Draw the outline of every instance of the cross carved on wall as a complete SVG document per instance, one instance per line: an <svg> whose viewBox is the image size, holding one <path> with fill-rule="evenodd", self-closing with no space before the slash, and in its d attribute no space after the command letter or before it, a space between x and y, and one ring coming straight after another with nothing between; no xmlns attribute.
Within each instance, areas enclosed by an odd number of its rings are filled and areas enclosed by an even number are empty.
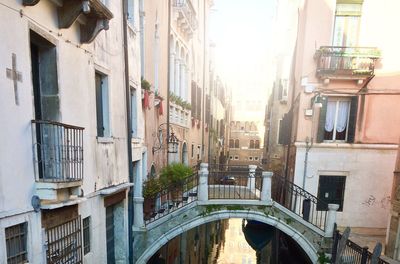
<svg viewBox="0 0 400 264"><path fill-rule="evenodd" d="M18 82L22 82L22 73L18 71L17 72L16 59L16 54L12 53L12 67L11 69L7 68L6 70L6 74L7 78L12 80L13 81L15 100L15 104L18 105L19 105L18 91Z"/></svg>

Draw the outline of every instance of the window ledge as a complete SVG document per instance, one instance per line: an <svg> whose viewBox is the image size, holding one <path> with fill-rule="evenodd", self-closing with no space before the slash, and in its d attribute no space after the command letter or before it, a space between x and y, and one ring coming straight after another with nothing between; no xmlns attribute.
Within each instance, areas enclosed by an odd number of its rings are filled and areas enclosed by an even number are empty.
<svg viewBox="0 0 400 264"><path fill-rule="evenodd" d="M97 141L98 143L107 144L113 144L114 142L114 138L112 137L97 137Z"/></svg>

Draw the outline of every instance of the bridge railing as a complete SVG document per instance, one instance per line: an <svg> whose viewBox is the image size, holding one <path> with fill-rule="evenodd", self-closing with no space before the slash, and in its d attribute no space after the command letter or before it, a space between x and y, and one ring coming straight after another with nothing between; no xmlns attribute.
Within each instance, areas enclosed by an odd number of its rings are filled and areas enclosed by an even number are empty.
<svg viewBox="0 0 400 264"><path fill-rule="evenodd" d="M193 202L197 200L198 196L198 173L196 172L179 182L168 186L164 188L159 192L149 197L145 197L144 216L145 224L148 224L162 217L171 213L176 210Z"/></svg>
<svg viewBox="0 0 400 264"><path fill-rule="evenodd" d="M283 177L274 175L272 178L272 199L296 214L300 216L305 220L324 231L327 220L328 214L328 204L295 184L284 178Z"/></svg>
<svg viewBox="0 0 400 264"><path fill-rule="evenodd" d="M232 199L255 200L261 200L262 178L262 170L257 170L256 166L223 166L219 165L215 166L211 165L209 169L208 182L208 199Z"/></svg>

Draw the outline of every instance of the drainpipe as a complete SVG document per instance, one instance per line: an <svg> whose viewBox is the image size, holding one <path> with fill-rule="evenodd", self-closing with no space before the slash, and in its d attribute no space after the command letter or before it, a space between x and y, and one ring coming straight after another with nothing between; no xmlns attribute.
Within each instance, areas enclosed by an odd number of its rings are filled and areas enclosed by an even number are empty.
<svg viewBox="0 0 400 264"><path fill-rule="evenodd" d="M170 94L169 90L171 69L170 65L171 61L170 50L170 44L171 24L171 0L168 0L168 18L167 47L167 70L167 96L166 94L167 102L167 123L166 121L167 129L167 145L170 133ZM169 154L167 149L167 157L166 162L167 160L167 166L169 163ZM168 150L168 145L167 148Z"/></svg>
<svg viewBox="0 0 400 264"><path fill-rule="evenodd" d="M208 1L203 1L203 49L203 96L202 109L203 117L202 136L202 159L204 163L205 153L204 149L205 145L205 140L204 136L205 132L205 106L205 69L206 61L205 63L206 57L206 2ZM209 160L208 163L210 162Z"/></svg>
<svg viewBox="0 0 400 264"><path fill-rule="evenodd" d="M310 144L309 139L307 136L306 141L306 149L304 163L303 177L302 188L305 189L305 183L307 172L308 162L308 158L309 152L313 144L313 140L311 138L311 142Z"/></svg>
<svg viewBox="0 0 400 264"><path fill-rule="evenodd" d="M123 8L122 12L123 22L123 38L124 60L125 80L126 96L126 113L127 121L126 119L127 131L127 152L128 164L129 182L134 183L133 175L132 158L132 151L131 144L132 136L131 129L130 94L131 94L129 80L129 70L128 47L127 24L127 16L128 4L127 0L123 0ZM128 241L129 263L133 264L133 201L133 186L131 186L128 193Z"/></svg>

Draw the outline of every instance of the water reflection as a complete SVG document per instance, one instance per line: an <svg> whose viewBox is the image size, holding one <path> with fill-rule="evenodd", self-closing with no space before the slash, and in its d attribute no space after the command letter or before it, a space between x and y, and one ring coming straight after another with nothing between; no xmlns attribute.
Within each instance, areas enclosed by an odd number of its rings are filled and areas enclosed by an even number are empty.
<svg viewBox="0 0 400 264"><path fill-rule="evenodd" d="M192 229L184 233L170 241L165 245L150 259L148 263L153 264L163 263L168 264L203 264L207 263L224 264L271 264L284 264L311 263L304 252L300 248L295 241L273 227L256 221L247 221L240 219L230 219L212 222Z"/></svg>

